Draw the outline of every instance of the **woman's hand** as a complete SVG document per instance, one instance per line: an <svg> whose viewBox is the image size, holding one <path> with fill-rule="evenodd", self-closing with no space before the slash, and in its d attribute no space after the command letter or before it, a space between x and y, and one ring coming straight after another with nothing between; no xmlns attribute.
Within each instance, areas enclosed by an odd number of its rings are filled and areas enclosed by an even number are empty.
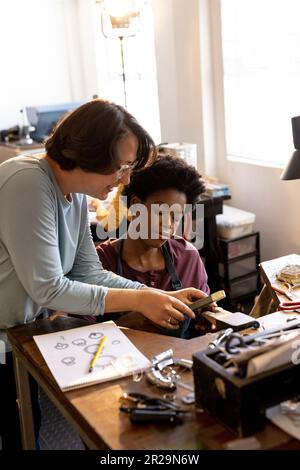
<svg viewBox="0 0 300 470"><path fill-rule="evenodd" d="M167 294L178 299L187 305L189 305L195 301L202 298L207 297L207 294L202 291L192 287L191 288L187 288L176 291L168 291Z"/></svg>
<svg viewBox="0 0 300 470"><path fill-rule="evenodd" d="M185 319L184 314L191 318L195 318L195 314L193 312L181 299L169 292L160 291L155 289L149 289L145 288L138 291L137 292L139 300L136 310L155 323L162 327L174 330L179 328L179 323ZM198 294L185 292L182 296L184 301L188 298L194 298ZM177 291L177 293L191 290L189 289L185 289L181 291ZM202 297L206 294L202 293Z"/></svg>
<svg viewBox="0 0 300 470"><path fill-rule="evenodd" d="M174 292L167 292L146 287L143 287L137 290L133 289L119 289L109 288L105 300L105 312L121 312L136 311L141 313L146 317L161 327L171 329L179 329L179 323L185 319L185 315L191 318L195 318L195 314L186 304L197 298L201 298L206 295L202 292L192 288Z"/></svg>

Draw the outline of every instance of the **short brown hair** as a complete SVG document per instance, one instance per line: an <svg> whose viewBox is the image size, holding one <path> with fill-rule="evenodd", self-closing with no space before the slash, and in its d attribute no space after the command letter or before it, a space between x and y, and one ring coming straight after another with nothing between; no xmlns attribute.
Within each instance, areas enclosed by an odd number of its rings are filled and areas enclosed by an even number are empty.
<svg viewBox="0 0 300 470"><path fill-rule="evenodd" d="M56 126L52 134L45 143L46 152L49 157L58 163L62 170L72 170L77 167L83 170L96 173L109 174L117 170L119 166L117 148L118 141L129 134L134 134L137 138L139 143L135 168L143 168L155 154L155 144L150 136L129 112L119 105L105 100L97 99L84 104L65 116Z"/></svg>

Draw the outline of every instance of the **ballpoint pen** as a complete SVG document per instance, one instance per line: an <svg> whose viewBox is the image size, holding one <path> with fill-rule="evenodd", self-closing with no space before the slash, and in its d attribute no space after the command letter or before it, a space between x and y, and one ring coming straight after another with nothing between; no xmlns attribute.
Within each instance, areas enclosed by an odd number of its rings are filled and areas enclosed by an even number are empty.
<svg viewBox="0 0 300 470"><path fill-rule="evenodd" d="M89 372L92 372L95 365L98 359L98 358L102 351L107 341L107 337L105 336L103 336L95 353L93 358L90 363L89 370Z"/></svg>

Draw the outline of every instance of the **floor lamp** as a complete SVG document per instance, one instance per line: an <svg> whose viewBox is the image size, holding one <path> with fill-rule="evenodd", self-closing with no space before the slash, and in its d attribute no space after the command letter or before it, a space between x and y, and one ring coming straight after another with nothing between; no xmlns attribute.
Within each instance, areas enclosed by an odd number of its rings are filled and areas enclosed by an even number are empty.
<svg viewBox="0 0 300 470"><path fill-rule="evenodd" d="M127 107L127 99L126 80L124 54L124 38L133 37L139 32L140 8L140 1L134 0L103 0L102 5L101 24L102 22L102 33L107 39L118 38L120 42L121 59L124 100L125 107Z"/></svg>

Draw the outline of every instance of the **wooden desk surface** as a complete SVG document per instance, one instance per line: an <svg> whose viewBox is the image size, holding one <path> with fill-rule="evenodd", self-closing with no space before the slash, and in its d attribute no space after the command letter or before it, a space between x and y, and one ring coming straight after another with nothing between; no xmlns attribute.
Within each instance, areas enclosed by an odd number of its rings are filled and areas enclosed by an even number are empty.
<svg viewBox="0 0 300 470"><path fill-rule="evenodd" d="M32 337L34 335L49 333L86 325L82 320L64 317L60 317L53 320L40 320L34 323L11 328L8 332L9 339L13 346L15 353L61 412L82 437L90 448L99 449L131 450L136 449L222 449L226 443L237 438L235 434L227 429L213 417L206 413L195 413L192 405L193 416L182 424L174 426L162 424L140 425L132 425L127 414L119 412L119 399L123 392L134 391L145 392L152 395L162 396L164 392L146 382L145 378L137 384L129 377L113 382L109 382L63 393L57 385ZM190 359L193 353L206 347L212 336L186 340L133 330L122 329L128 337L145 355L149 357L168 348L173 348L175 356ZM268 422L264 431L259 433L255 436L263 449L300 449L300 443L279 429ZM182 374L182 381L192 384L192 372L188 371ZM177 396L187 393L186 390L178 389Z"/></svg>

